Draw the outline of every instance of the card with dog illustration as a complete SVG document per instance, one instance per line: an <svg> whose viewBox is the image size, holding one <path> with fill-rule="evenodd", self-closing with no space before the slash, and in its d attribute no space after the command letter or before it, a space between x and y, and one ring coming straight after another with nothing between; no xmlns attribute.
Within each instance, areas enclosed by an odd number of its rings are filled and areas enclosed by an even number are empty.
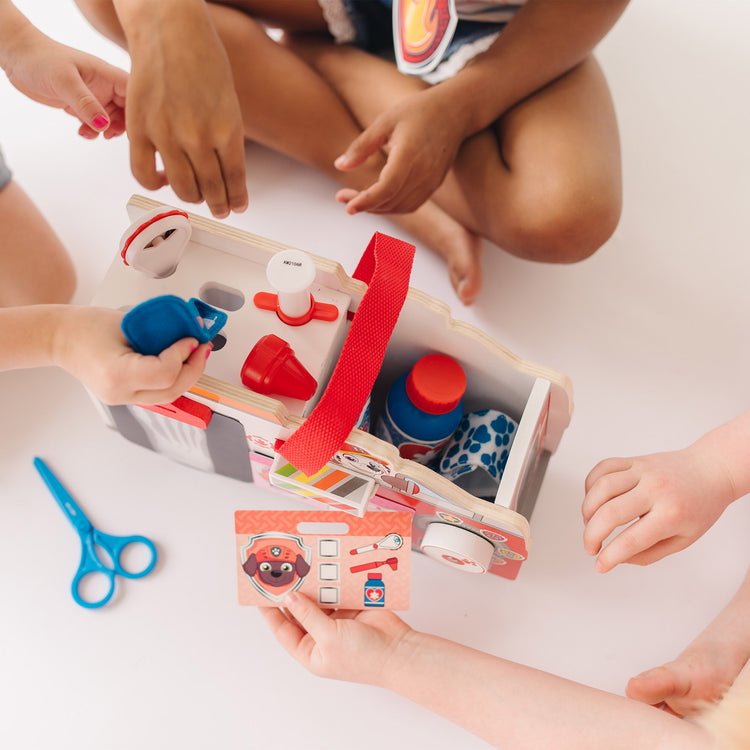
<svg viewBox="0 0 750 750"><path fill-rule="evenodd" d="M344 511L296 510L235 511L235 525L239 604L253 606L281 606L286 593L299 590L326 608L359 609L377 608L403 610L408 609L411 541L411 513L399 511L370 511L360 518Z"/></svg>

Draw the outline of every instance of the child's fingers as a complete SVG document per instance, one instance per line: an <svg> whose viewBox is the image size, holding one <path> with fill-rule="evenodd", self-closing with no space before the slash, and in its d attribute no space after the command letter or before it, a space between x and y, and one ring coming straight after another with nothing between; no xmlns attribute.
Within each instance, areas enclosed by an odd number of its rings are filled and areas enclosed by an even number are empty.
<svg viewBox="0 0 750 750"><path fill-rule="evenodd" d="M249 202L246 177L244 137L240 137L231 140L224 148L218 150L218 155L224 180L230 210L236 212L242 212L247 209Z"/></svg>
<svg viewBox="0 0 750 750"><path fill-rule="evenodd" d="M61 70L58 95L66 102L67 107L82 123L87 125L95 131L100 132L106 129L110 123L110 119L104 107L82 80L76 68Z"/></svg>
<svg viewBox="0 0 750 750"><path fill-rule="evenodd" d="M352 188L343 188L335 194L335 200L340 203L346 204L354 198L358 193L358 191Z"/></svg>
<svg viewBox="0 0 750 750"><path fill-rule="evenodd" d="M402 171L391 166L387 163L376 182L365 190L361 191L351 200L347 204L347 212L351 214L362 212L384 213L388 211L388 206L400 192L404 186L405 175Z"/></svg>
<svg viewBox="0 0 750 750"><path fill-rule="evenodd" d="M259 606L258 610L268 624L271 631L275 634L276 632L284 623L289 621L280 608L276 607L267 607Z"/></svg>
<svg viewBox="0 0 750 750"><path fill-rule="evenodd" d="M199 346L198 340L192 337L187 337L177 341L162 351L158 356L158 360L165 366L172 367L176 370L194 356Z"/></svg>
<svg viewBox="0 0 750 750"><path fill-rule="evenodd" d="M336 631L336 626L332 619L326 614L309 598L296 592L286 596L283 603L290 613L307 633L316 641L330 635Z"/></svg>
<svg viewBox="0 0 750 750"><path fill-rule="evenodd" d="M669 538L661 540L647 549L632 556L628 561L631 564L639 565L643 566L651 564L660 560L667 556L683 550L689 545L691 540L686 537L676 535Z"/></svg>
<svg viewBox="0 0 750 750"><path fill-rule="evenodd" d="M80 136L90 140L96 139L99 134L98 132L86 124L84 123L79 126L78 133Z"/></svg>
<svg viewBox="0 0 750 750"><path fill-rule="evenodd" d="M196 168L190 155L175 142L170 141L156 145L163 160L165 173L172 190L184 201L194 203L200 203L203 199L197 179Z"/></svg>
<svg viewBox="0 0 750 750"><path fill-rule="evenodd" d="M349 146L345 152L334 160L334 166L341 171L351 170L359 166L370 156L384 146L388 139L390 129L376 120L373 124L359 135Z"/></svg>
<svg viewBox="0 0 750 750"><path fill-rule="evenodd" d="M124 108L111 101L106 107L108 115L110 119L110 125L104 133L106 139L116 137L124 133L126 129Z"/></svg>
<svg viewBox="0 0 750 750"><path fill-rule="evenodd" d="M192 386L200 376L204 369L207 356L211 349L211 344L203 344L198 347L195 339L188 338L177 342L163 351L159 356L132 355L138 358L132 361L136 363L128 376L139 385L132 398L132 402L147 405L169 403L173 401Z"/></svg>
<svg viewBox="0 0 750 750"><path fill-rule="evenodd" d="M196 382L205 369L207 359L212 349L212 345L210 343L203 344L190 354L187 360L181 365L176 378L173 383L169 386L168 390L172 397L170 400L173 400L186 391Z"/></svg>
<svg viewBox="0 0 750 750"><path fill-rule="evenodd" d="M648 513L652 506L648 497L640 495L634 492L628 492L616 497L601 505L591 517L586 524L583 535L583 541L586 552L591 555L597 554L604 541L618 528L634 521Z"/></svg>
<svg viewBox="0 0 750 750"><path fill-rule="evenodd" d="M605 474L594 484L588 490L583 501L581 510L585 526L589 524L593 516L609 503L634 489L638 483L638 478L626 470L617 472Z"/></svg>
<svg viewBox="0 0 750 750"><path fill-rule="evenodd" d="M165 173L156 169L156 148L149 139L138 134L131 125L129 129L131 171L138 182L144 187L150 190L157 190L164 186L169 184Z"/></svg>
<svg viewBox="0 0 750 750"><path fill-rule="evenodd" d="M226 218L230 212L229 200L220 162L215 151L208 152L199 150L190 155L192 167L201 197L206 203L213 216L217 218Z"/></svg>
<svg viewBox="0 0 750 750"><path fill-rule="evenodd" d="M307 634L299 625L288 618L280 608L272 607L259 607L259 611L266 621L279 644L295 659L299 659L300 655L301 645Z"/></svg>
<svg viewBox="0 0 750 750"><path fill-rule="evenodd" d="M653 514L649 514L629 526L612 539L598 555L595 567L598 572L604 573L609 571L619 564L630 562L634 562L634 558L641 553L652 548L664 539L664 535L661 522Z"/></svg>
<svg viewBox="0 0 750 750"><path fill-rule="evenodd" d="M596 464L586 477L585 484L585 491L588 492L593 485L605 474L624 471L632 467L632 459L628 458L623 458L615 457L605 459Z"/></svg>

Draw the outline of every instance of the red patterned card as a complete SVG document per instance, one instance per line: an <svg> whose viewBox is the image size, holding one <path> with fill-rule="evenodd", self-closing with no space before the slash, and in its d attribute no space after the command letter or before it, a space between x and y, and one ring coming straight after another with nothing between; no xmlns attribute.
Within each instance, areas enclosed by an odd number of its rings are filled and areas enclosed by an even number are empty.
<svg viewBox="0 0 750 750"><path fill-rule="evenodd" d="M296 510L235 511L235 524L239 604L254 606L282 606L284 597L288 592L300 590L325 608L360 609L377 608L403 610L408 608L411 540L411 513L398 511L372 511L359 518L342 511Z"/></svg>

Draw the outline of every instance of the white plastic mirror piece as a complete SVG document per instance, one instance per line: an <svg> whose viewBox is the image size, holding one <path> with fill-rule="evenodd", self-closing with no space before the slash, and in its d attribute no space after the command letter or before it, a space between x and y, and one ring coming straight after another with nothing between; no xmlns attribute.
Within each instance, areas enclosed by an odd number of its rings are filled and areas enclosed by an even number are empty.
<svg viewBox="0 0 750 750"><path fill-rule="evenodd" d="M174 273L191 236L191 227L187 216L184 212L174 209L157 208L144 214L127 229L121 239L119 249L125 264L153 278L164 278Z"/></svg>
<svg viewBox="0 0 750 750"><path fill-rule="evenodd" d="M494 551L494 546L490 541L476 534L461 527L445 523L432 522L426 529L421 544L421 550L427 555L449 566L471 573L485 573L490 566Z"/></svg>

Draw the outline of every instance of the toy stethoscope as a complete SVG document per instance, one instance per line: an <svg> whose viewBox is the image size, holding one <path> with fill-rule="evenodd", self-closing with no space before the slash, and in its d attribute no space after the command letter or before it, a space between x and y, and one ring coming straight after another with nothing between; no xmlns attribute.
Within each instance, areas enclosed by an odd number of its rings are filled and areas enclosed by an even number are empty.
<svg viewBox="0 0 750 750"><path fill-rule="evenodd" d="M42 459L36 457L33 462L35 467L63 512L77 531L81 540L82 548L81 560L71 586L72 596L76 603L85 608L97 608L107 604L114 592L116 575L132 579L141 578L152 571L157 561L157 553L153 542L144 536L115 536L103 533L94 527L72 497ZM135 572L130 571L122 566L120 560L125 548L134 544L143 545L149 550L150 559L146 567ZM84 578L91 574L102 574L110 586L102 598L91 601L81 597L79 588ZM110 557L111 565L105 564L97 551L97 546Z"/></svg>

